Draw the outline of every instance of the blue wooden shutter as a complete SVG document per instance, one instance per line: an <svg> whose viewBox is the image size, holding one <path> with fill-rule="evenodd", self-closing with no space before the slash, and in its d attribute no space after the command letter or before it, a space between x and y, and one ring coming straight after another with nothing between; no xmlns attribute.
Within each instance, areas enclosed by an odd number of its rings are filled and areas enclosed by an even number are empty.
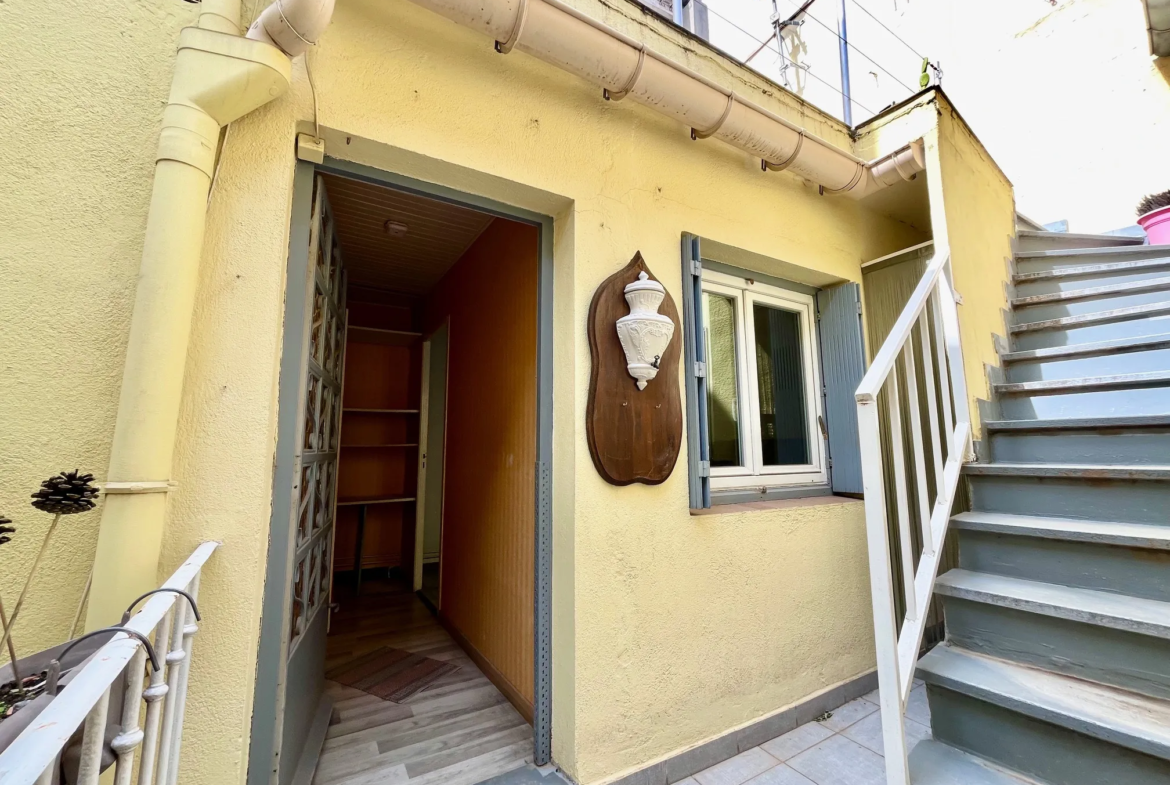
<svg viewBox="0 0 1170 785"><path fill-rule="evenodd" d="M685 380L686 384L686 415L690 506L694 509L710 507L709 452L707 421L706 364L702 319L702 270L699 237L684 234L682 238L682 261Z"/></svg>
<svg viewBox="0 0 1170 785"><path fill-rule="evenodd" d="M860 286L856 283L846 283L819 291L817 295L818 323L832 489L839 493L862 493L862 474L855 392L865 374L866 364L861 319Z"/></svg>

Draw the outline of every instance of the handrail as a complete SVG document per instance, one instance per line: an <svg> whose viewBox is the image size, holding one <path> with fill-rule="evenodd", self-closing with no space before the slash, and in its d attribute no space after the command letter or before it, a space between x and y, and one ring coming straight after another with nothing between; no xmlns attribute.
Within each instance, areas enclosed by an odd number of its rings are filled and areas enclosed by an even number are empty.
<svg viewBox="0 0 1170 785"><path fill-rule="evenodd" d="M939 247L856 391L879 687L887 785L910 785L907 747L903 719L928 618L928 607L932 596L963 463L968 459L971 428L959 324L954 294L948 276L950 257L947 249ZM893 594L900 585L905 611L899 621ZM903 417L908 418L910 454L904 448ZM928 474L933 474L935 493L930 499ZM886 469L892 471L892 489L887 488ZM891 550L891 520L897 541ZM894 504L888 504L887 491L893 490ZM884 390L884 411L877 405Z"/></svg>
<svg viewBox="0 0 1170 785"><path fill-rule="evenodd" d="M83 665L64 689L0 755L0 781L7 785L29 785L54 782L53 770L75 731L84 723L78 783L97 783L111 691L120 676L127 675L120 731L110 744L117 755L116 784L129 783L134 765L134 753L141 745L142 753L138 782L172 785L176 779L192 639L199 627L186 621L189 605L185 599L176 607L177 592L156 593L123 627L129 632L146 638L154 635L154 648L165 652L166 670L151 674L149 687L143 689L146 652L140 640L125 632L117 633ZM196 597L202 568L220 543L204 541L162 586ZM137 726L142 700L147 702L145 731Z"/></svg>

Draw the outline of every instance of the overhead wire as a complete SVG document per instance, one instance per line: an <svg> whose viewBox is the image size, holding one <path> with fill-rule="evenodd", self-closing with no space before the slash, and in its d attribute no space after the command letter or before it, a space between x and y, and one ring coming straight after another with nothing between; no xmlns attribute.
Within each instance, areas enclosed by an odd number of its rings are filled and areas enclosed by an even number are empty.
<svg viewBox="0 0 1170 785"><path fill-rule="evenodd" d="M889 76L896 82L911 93L917 92L917 90L909 86L901 80L872 57L861 50L853 43L844 38L834 29L816 17L806 10L803 14L823 27L848 46L853 49L880 69Z"/></svg>
<svg viewBox="0 0 1170 785"><path fill-rule="evenodd" d="M776 36L774 34L765 39L760 39L737 24L708 6L707 10L709 14L714 15L752 40L766 48L782 57L788 57L777 46L770 45ZM828 87L840 95L845 95L841 90L815 73L808 66L798 65L799 69L809 76ZM865 111L874 114L872 110L862 104L850 95L852 102Z"/></svg>
<svg viewBox="0 0 1170 785"><path fill-rule="evenodd" d="M872 19L887 32L905 46L918 57L926 59L924 56L887 26L876 16L857 1L859 0L850 0L854 5Z"/></svg>

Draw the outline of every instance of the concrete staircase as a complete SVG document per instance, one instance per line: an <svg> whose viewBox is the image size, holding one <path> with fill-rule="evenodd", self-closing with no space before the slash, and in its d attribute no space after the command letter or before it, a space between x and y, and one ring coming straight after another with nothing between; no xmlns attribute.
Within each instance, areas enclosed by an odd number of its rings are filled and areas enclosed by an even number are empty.
<svg viewBox="0 0 1170 785"><path fill-rule="evenodd" d="M948 639L921 660L917 675L927 683L935 739L920 744L910 758L914 785L1018 785L1022 782L1055 785L1170 785L1170 246L1145 246L1133 238L1020 231L1018 237L1008 351L1001 356L1004 378L993 385L998 419L985 420L980 462L966 466L972 509L953 518L959 545L959 567L940 576L936 590L944 604Z"/></svg>

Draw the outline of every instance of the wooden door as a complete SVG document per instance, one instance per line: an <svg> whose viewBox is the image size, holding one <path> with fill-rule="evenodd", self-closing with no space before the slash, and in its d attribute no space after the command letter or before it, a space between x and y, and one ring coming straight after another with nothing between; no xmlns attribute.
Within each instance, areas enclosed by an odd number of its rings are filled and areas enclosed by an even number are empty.
<svg viewBox="0 0 1170 785"><path fill-rule="evenodd" d="M304 327L300 349L301 372L296 449L292 464L294 476L288 548L288 581L285 588L284 625L278 689L275 782L281 785L292 782L323 695L324 664L335 525L338 451L345 341L345 269L333 230L334 224L322 178L315 178L307 267L304 284Z"/></svg>

